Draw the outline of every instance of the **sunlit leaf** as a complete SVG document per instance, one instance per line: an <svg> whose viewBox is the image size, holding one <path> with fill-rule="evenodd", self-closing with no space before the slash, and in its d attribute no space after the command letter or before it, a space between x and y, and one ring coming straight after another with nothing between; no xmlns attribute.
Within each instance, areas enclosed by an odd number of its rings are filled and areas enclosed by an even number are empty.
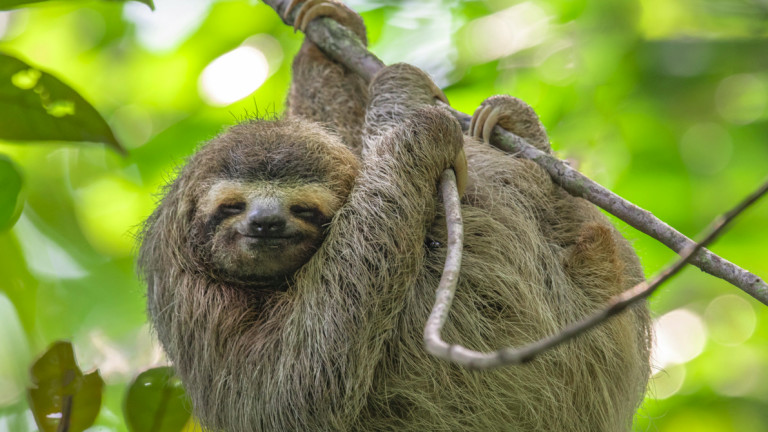
<svg viewBox="0 0 768 432"><path fill-rule="evenodd" d="M5 10L12 9L24 6L28 4L45 2L48 0L0 0L0 10ZM136 0L149 6L154 11L154 5L153 0ZM120 0L109 0L112 1L122 1ZM126 1L128 0L121 0Z"/></svg>
<svg viewBox="0 0 768 432"><path fill-rule="evenodd" d="M129 428L133 432L180 432L190 419L190 403L180 380L174 373L172 367L160 367L145 371L138 376L130 386L124 402L124 415Z"/></svg>
<svg viewBox="0 0 768 432"><path fill-rule="evenodd" d="M95 109L74 90L51 75L8 55L0 53L0 135L0 139L28 141L86 141L106 143L119 152L124 153L107 123Z"/></svg>
<svg viewBox="0 0 768 432"><path fill-rule="evenodd" d="M84 376L76 363L71 343L60 341L54 343L33 365L31 369L32 380L29 391L30 407L40 430L44 432L56 432L62 430L73 432L81 432L92 425L100 409L104 383L97 370ZM68 421L70 427L62 429L59 425L63 421Z"/></svg>
<svg viewBox="0 0 768 432"><path fill-rule="evenodd" d="M13 226L20 213L19 196L22 186L22 177L12 162L7 156L0 154L0 185L4 185L0 190L0 231L7 229Z"/></svg>

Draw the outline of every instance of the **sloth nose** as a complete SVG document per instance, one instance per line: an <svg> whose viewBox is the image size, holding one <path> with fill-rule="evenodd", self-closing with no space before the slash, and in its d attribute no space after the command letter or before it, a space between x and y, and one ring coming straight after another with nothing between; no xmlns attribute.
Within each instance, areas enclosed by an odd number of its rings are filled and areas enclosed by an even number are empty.
<svg viewBox="0 0 768 432"><path fill-rule="evenodd" d="M286 219L279 208L269 206L257 208L250 212L247 217L249 233L251 235L263 237L278 237L284 234L287 223Z"/></svg>

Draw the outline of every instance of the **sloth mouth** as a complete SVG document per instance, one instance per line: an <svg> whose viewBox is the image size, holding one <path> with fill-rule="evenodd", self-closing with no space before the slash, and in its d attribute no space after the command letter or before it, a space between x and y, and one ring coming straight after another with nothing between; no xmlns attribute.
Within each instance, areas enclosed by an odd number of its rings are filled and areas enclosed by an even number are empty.
<svg viewBox="0 0 768 432"><path fill-rule="evenodd" d="M284 235L280 236L270 235L267 236L263 235L249 235L243 234L242 237L243 241L250 247L268 247L272 248L276 247L285 246L301 243L303 239L303 236L297 235Z"/></svg>

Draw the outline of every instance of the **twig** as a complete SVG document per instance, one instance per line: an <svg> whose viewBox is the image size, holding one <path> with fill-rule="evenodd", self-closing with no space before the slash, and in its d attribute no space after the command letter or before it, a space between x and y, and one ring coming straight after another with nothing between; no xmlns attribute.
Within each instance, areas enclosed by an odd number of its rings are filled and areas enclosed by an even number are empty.
<svg viewBox="0 0 768 432"><path fill-rule="evenodd" d="M734 208L714 221L708 230L709 232L701 242L685 250L675 262L659 273L649 282L645 281L612 298L606 307L548 337L519 348L504 348L494 352L486 353L471 350L459 345L449 345L441 338L440 333L445 322L456 288L456 277L452 275L447 278L444 274L437 292L435 305L425 328L424 338L427 351L438 357L470 368L483 369L528 362L544 351L571 339L624 310L629 306L649 296L662 284L681 270L697 252L717 238L726 226L743 211L768 192L768 180L763 185ZM461 242L461 230L452 232L449 224L449 245L457 240ZM444 182L442 189L444 198L456 193L454 186L445 186L450 182ZM452 212L447 199L445 203L447 217ZM446 193L447 188L451 188L450 192ZM446 261L446 271L449 265Z"/></svg>
<svg viewBox="0 0 768 432"><path fill-rule="evenodd" d="M446 321L455 293L461 265L463 245L463 225L455 174L453 170L447 169L441 175L440 189L444 204L447 229L447 252L445 265L437 291L435 304L425 326L424 333L424 339L427 352L441 358L464 364L472 360L462 355L466 348L460 346L456 352L456 346L447 344L441 337L440 333Z"/></svg>
<svg viewBox="0 0 768 432"><path fill-rule="evenodd" d="M679 254L696 245L693 241L656 217L652 213L633 204L588 178L562 161L533 147L524 139L497 126L491 136L491 143L498 148L536 162L546 170L555 182L572 195L586 199L637 229L662 243ZM384 66L383 62L367 50L352 32L328 18L318 18L307 25L306 36L334 60L344 65L368 81ZM705 249L699 249L690 262L709 274L725 280L747 293L762 303L768 306L768 285L759 277ZM282 14L290 0L265 0L283 19L286 24L291 25L299 8L295 8L287 17ZM463 130L467 131L471 117L448 107L460 123Z"/></svg>

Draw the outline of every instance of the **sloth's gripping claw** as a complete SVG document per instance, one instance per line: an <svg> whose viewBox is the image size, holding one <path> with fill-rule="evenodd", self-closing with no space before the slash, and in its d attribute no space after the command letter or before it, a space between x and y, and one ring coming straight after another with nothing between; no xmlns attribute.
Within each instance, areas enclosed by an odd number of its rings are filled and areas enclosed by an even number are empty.
<svg viewBox="0 0 768 432"><path fill-rule="evenodd" d="M459 198L463 196L467 186L468 180L468 166L466 156L463 148L457 155L454 161L453 165L453 169L455 173L457 181L457 187Z"/></svg>
<svg viewBox="0 0 768 432"><path fill-rule="evenodd" d="M452 166L456 177L457 187L459 197L463 197L468 181L468 165L465 153L462 148L457 155ZM439 100L450 107L450 103L442 90L436 85L432 79L422 72L418 71L425 75L428 82L428 86L433 94L435 101ZM436 105L440 105L435 102Z"/></svg>
<svg viewBox="0 0 768 432"><path fill-rule="evenodd" d="M473 115L469 127L468 134L489 144L494 126L497 125L525 139L537 148L546 152L551 151L546 132L538 117L531 107L521 100L507 95L496 95L485 100L477 109Z"/></svg>
<svg viewBox="0 0 768 432"><path fill-rule="evenodd" d="M463 149L461 149L456 156L452 166L456 177L457 188L459 197L463 197L468 181L468 165L465 153ZM429 88L432 92L435 100L435 105L439 105L436 101L441 101L450 107L450 103L442 90L434 83L435 82L420 70L418 71L425 76Z"/></svg>
<svg viewBox="0 0 768 432"><path fill-rule="evenodd" d="M457 188L459 197L463 197L468 181L468 165L465 153L463 149L461 149L456 156L452 166L456 177ZM450 106L449 102L443 91L438 87L436 83L423 72L417 68L413 68L426 78L427 86L432 93L434 98L433 104L440 106L437 102L438 100Z"/></svg>
<svg viewBox="0 0 768 432"><path fill-rule="evenodd" d="M437 107L441 110L445 110L445 106L440 106L439 100L446 105L450 105L444 93L436 83L421 69L406 63L398 63L386 67L379 71L373 79L369 89L370 99L366 122L373 121L378 115L379 123L377 129L368 131L369 136L381 133L383 123L388 128L400 126L401 122L392 119L407 118L413 115L417 110L427 107ZM468 180L468 167L464 150L462 147L456 155L452 167L455 171L459 196L463 196Z"/></svg>
<svg viewBox="0 0 768 432"><path fill-rule="evenodd" d="M365 32L365 28L361 18L352 10L348 8L342 3L336 0L292 0L289 4L284 13L285 17L300 3L302 3L293 25L294 31L299 30L304 32L308 24L317 17L327 17L332 19L351 30L366 44Z"/></svg>

